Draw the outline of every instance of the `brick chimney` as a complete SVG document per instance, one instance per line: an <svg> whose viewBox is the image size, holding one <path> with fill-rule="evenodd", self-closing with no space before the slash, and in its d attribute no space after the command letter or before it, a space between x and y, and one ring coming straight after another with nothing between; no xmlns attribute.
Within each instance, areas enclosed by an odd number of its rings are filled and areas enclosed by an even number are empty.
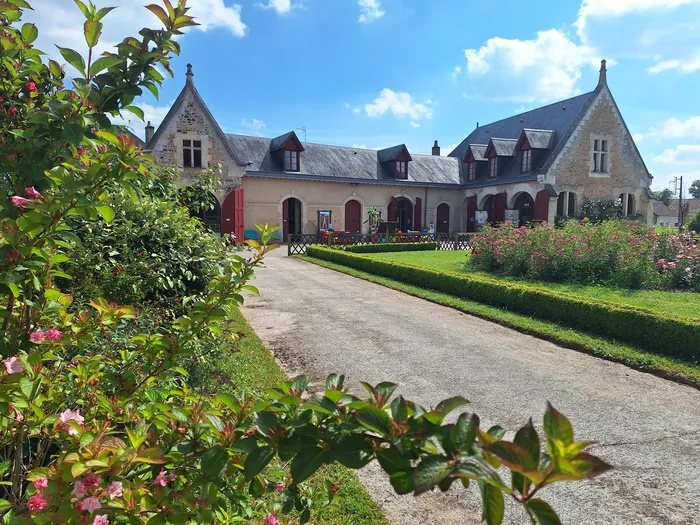
<svg viewBox="0 0 700 525"><path fill-rule="evenodd" d="M149 120L145 128L145 142L148 144L151 140L153 137L155 133L155 129L153 125L152 125L150 121Z"/></svg>
<svg viewBox="0 0 700 525"><path fill-rule="evenodd" d="M435 156L440 156L441 154L441 149L438 143L438 140L435 140L434 145L432 149L432 155Z"/></svg>

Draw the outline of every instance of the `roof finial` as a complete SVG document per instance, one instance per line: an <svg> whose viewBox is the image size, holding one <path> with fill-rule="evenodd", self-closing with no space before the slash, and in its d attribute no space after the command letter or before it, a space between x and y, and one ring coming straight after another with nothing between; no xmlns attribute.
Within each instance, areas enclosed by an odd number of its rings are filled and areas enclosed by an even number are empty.
<svg viewBox="0 0 700 525"><path fill-rule="evenodd" d="M607 85L607 72L606 63L607 63L605 59L604 58L601 62L601 66L599 80L598 86L602 86Z"/></svg>
<svg viewBox="0 0 700 525"><path fill-rule="evenodd" d="M192 69L193 68L192 64L187 63L186 83L190 85L193 84L193 79L194 75Z"/></svg>

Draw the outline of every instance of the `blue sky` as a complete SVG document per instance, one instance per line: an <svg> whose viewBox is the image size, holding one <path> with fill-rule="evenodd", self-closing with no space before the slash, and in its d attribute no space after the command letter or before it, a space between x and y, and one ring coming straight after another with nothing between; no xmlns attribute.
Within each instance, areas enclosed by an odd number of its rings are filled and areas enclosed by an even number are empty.
<svg viewBox="0 0 700 525"><path fill-rule="evenodd" d="M687 180L700 179L700 32L700 0L489 0L191 0L192 12L203 25L182 37L183 54L173 62L177 77L166 82L159 101L147 96L141 105L156 125L182 89L186 63L193 63L197 87L225 132L274 136L306 126L309 141L380 148L405 142L413 153L429 153L434 140L439 140L445 154L472 131L477 121L485 123L594 89L601 57L609 61L609 85L655 179L653 189L665 188L675 176L684 175ZM71 0L33 0L37 10L32 16L43 33L40 44L47 50L53 42L80 49L85 46L75 28L78 12ZM136 0L96 1L98 5L119 5L105 20L104 43L106 47L154 20L141 6L147 2ZM131 125L140 130L144 125L132 120Z"/></svg>

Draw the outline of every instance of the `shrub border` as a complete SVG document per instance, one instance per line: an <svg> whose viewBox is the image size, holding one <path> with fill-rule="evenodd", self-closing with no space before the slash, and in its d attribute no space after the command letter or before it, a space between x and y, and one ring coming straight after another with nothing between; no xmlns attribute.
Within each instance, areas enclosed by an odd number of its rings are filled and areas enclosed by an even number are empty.
<svg viewBox="0 0 700 525"><path fill-rule="evenodd" d="M508 309L515 312L574 327L590 333L630 343L655 353L694 362L700 357L700 321L685 320L657 314L640 308L613 304L547 290L517 283L506 283L493 278L459 274L451 272L440 272L422 267L385 261L369 257L321 247L309 247L306 253L310 256L427 289Z"/></svg>
<svg viewBox="0 0 700 525"><path fill-rule="evenodd" d="M377 244L357 245L347 246L343 248L346 252L363 254L364 253L376 253L397 252L420 251L435 251L437 248L437 242L428 242L426 243L385 243Z"/></svg>

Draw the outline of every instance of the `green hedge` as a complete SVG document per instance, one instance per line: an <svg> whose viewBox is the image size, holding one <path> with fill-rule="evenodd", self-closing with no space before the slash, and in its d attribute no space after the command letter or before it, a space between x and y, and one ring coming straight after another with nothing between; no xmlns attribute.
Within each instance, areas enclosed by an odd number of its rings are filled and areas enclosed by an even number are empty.
<svg viewBox="0 0 700 525"><path fill-rule="evenodd" d="M415 266L395 263L321 247L309 247L306 252L309 256L332 262L413 285L505 308L520 313L556 322L592 333L627 342L654 352L695 362L700 356L700 322L675 318L633 307L622 306L556 292L522 284L505 282L492 278L437 271Z"/></svg>
<svg viewBox="0 0 700 525"><path fill-rule="evenodd" d="M393 252L416 251L435 251L437 248L437 243L433 242L427 242L425 243L387 243L379 244L357 245L348 246L344 248L345 251L353 253L376 253Z"/></svg>

